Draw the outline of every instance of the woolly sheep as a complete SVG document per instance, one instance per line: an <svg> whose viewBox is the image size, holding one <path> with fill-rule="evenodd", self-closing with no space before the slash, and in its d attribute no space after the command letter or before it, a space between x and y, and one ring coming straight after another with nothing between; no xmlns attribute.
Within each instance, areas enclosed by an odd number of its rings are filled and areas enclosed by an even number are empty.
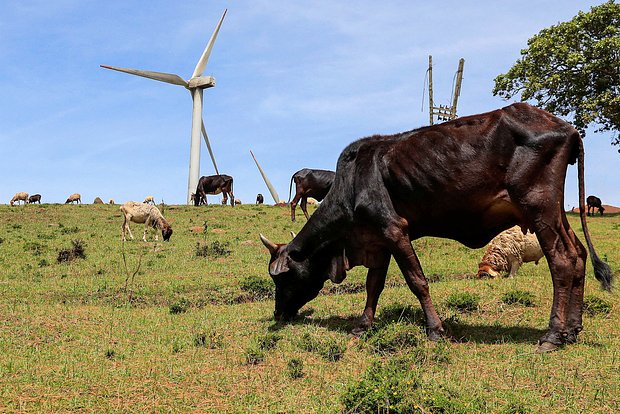
<svg viewBox="0 0 620 414"><path fill-rule="evenodd" d="M162 236L164 241L169 241L173 231L169 224L164 218L158 208L153 205L132 201L130 201L123 204L120 209L124 216L124 220L122 228L122 240L126 242L126 231L128 231L131 239L133 240L133 236L130 229L129 222L132 222L140 224L144 222L145 226L142 241L147 241L146 237L149 226L162 231ZM156 232L155 237L156 242L158 237Z"/></svg>
<svg viewBox="0 0 620 414"><path fill-rule="evenodd" d="M19 205L19 201L23 201L25 205L28 201L29 194L25 192L17 192L11 200L10 203L11 206L13 206L16 200L17 201Z"/></svg>
<svg viewBox="0 0 620 414"><path fill-rule="evenodd" d="M81 195L78 193L74 193L69 196L65 203L66 204L70 203L73 204L73 202L80 203L81 203Z"/></svg>
<svg viewBox="0 0 620 414"><path fill-rule="evenodd" d="M508 277L514 277L522 264L528 262L535 262L535 265L544 256L535 234L528 232L525 235L519 226L515 226L501 233L492 240L480 262L477 277L497 277L503 272L508 272Z"/></svg>

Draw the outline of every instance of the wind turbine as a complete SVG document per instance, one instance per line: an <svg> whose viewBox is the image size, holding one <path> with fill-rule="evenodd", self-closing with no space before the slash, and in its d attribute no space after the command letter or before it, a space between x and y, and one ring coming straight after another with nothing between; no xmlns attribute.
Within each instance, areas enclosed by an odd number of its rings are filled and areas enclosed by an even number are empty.
<svg viewBox="0 0 620 414"><path fill-rule="evenodd" d="M258 162L252 151L250 149L250 153L255 162L264 181L268 188L273 199L275 204L278 204L280 200L277 192L270 181Z"/></svg>
<svg viewBox="0 0 620 414"><path fill-rule="evenodd" d="M163 82L182 86L189 90L192 97L193 104L191 138L187 202L190 203L191 193L195 191L198 183L200 167L200 138L201 132L204 139L216 172L219 176L219 173L214 155L207 134L202 118L203 96L203 90L215 86L215 79L211 76L203 76L204 71L214 43L226 14L227 8L218 23L203 53L198 62L190 79L187 81L175 74L132 69L116 67L105 65L99 65L103 68L110 69L152 79Z"/></svg>

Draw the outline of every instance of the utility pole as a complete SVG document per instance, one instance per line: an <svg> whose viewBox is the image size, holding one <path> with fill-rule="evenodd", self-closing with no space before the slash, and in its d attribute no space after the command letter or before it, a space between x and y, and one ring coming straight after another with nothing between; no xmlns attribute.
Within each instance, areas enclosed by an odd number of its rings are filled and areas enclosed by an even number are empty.
<svg viewBox="0 0 620 414"><path fill-rule="evenodd" d="M463 75L464 59L460 58L456 76L456 80L452 96L452 101L451 106L443 105L435 106L433 98L432 66L432 56L429 54L429 67L428 71L429 81L429 121L430 125L434 125L434 116L436 116L438 121L448 121L457 118L457 109L458 99L460 95L462 79Z"/></svg>

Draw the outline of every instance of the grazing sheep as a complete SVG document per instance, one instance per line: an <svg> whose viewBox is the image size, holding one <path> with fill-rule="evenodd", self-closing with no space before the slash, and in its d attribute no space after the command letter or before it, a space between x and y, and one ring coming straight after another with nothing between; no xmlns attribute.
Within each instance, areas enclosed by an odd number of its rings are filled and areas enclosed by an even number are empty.
<svg viewBox="0 0 620 414"><path fill-rule="evenodd" d="M535 234L528 232L525 235L519 226L515 226L501 233L491 241L479 265L477 277L495 277L499 276L501 272L508 272L508 277L513 277L523 263L530 262L535 262L535 265L544 256Z"/></svg>
<svg viewBox="0 0 620 414"><path fill-rule="evenodd" d="M241 205L242 203L240 199L236 198L234 200L234 204L237 205Z"/></svg>
<svg viewBox="0 0 620 414"><path fill-rule="evenodd" d="M10 203L11 206L13 206L15 201L17 201L19 205L19 201L23 201L25 205L28 201L28 197L29 197L28 193L24 192L17 192L11 200Z"/></svg>
<svg viewBox="0 0 620 414"><path fill-rule="evenodd" d="M130 201L123 204L120 208L124 216L124 222L122 228L122 240L126 241L125 233L128 231L131 239L133 240L133 236L130 229L129 222L140 223L138 224L144 223L145 227L142 240L146 242L146 237L147 231L150 226L156 229L161 229L163 238L164 241L168 241L173 233L172 229L168 223L164 218L158 208L153 205L132 201ZM155 237L156 242L158 237L156 232Z"/></svg>
<svg viewBox="0 0 620 414"><path fill-rule="evenodd" d="M37 203L41 204L41 195L39 194L33 194L35 195L31 195L28 199L28 203L30 204L33 203Z"/></svg>
<svg viewBox="0 0 620 414"><path fill-rule="evenodd" d="M103 200L99 197L96 197L93 202L93 204L104 204Z"/></svg>
<svg viewBox="0 0 620 414"><path fill-rule="evenodd" d="M65 203L66 204L70 203L73 204L73 202L80 203L81 203L81 195L78 193L74 193L69 196Z"/></svg>
<svg viewBox="0 0 620 414"><path fill-rule="evenodd" d="M264 196L260 193L258 194L257 195L256 200L256 204L263 204L264 202Z"/></svg>
<svg viewBox="0 0 620 414"><path fill-rule="evenodd" d="M154 197L152 196L147 196L143 202L143 203L148 204L155 204Z"/></svg>
<svg viewBox="0 0 620 414"><path fill-rule="evenodd" d="M110 205L114 205L115 204L115 200L114 199L110 199L109 202Z"/></svg>

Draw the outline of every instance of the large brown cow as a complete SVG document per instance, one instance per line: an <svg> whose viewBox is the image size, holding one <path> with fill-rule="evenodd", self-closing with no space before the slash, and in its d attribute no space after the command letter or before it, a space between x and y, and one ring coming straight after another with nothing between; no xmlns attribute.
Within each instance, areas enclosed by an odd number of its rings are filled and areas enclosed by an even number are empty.
<svg viewBox="0 0 620 414"><path fill-rule="evenodd" d="M594 209L597 208L600 215L603 215L605 209L602 205L601 199L595 196L591 195L589 196L588 196L586 200L587 208L587 214L593 216L594 214Z"/></svg>
<svg viewBox="0 0 620 414"><path fill-rule="evenodd" d="M233 179L230 175L219 174L221 175L204 176L200 177L196 190L194 198L194 205L198 206L201 204L208 204L206 194L212 195L223 194L223 199L222 204L226 204L229 197L230 197L230 203L234 208Z"/></svg>
<svg viewBox="0 0 620 414"><path fill-rule="evenodd" d="M582 311L587 251L571 229L564 211L564 183L568 164L578 163L580 215L584 234L594 267L595 276L607 290L611 288L612 271L595 253L586 224L583 143L577 131L566 122L544 111L523 103L517 103L502 109L390 136L375 136L359 140L346 147L339 157L333 189L296 237L288 244L275 244L261 235L261 240L271 253L269 272L276 285L275 320L294 317L302 306L317 296L327 279L339 284L346 276L346 270L361 264L369 269L366 282L367 298L365 308L354 333L360 333L371 326L385 281L391 256L395 258L411 291L418 297L425 316L427 333L430 339L437 340L444 334L442 323L433 305L426 278L410 241L425 236L441 237L456 240L471 248L481 248L500 232L515 225L536 233L549 265L554 289L554 297L548 331L540 338L538 352L545 352L575 341L582 328Z"/></svg>
<svg viewBox="0 0 620 414"><path fill-rule="evenodd" d="M295 222L295 212L297 204L301 199L300 206L306 218L309 219L307 208L307 200L310 196L318 201L323 200L332 186L335 176L335 172L327 170L313 169L302 169L293 174L289 188L289 202L291 197L292 184L294 181L296 188L295 196L291 202L291 219Z"/></svg>

